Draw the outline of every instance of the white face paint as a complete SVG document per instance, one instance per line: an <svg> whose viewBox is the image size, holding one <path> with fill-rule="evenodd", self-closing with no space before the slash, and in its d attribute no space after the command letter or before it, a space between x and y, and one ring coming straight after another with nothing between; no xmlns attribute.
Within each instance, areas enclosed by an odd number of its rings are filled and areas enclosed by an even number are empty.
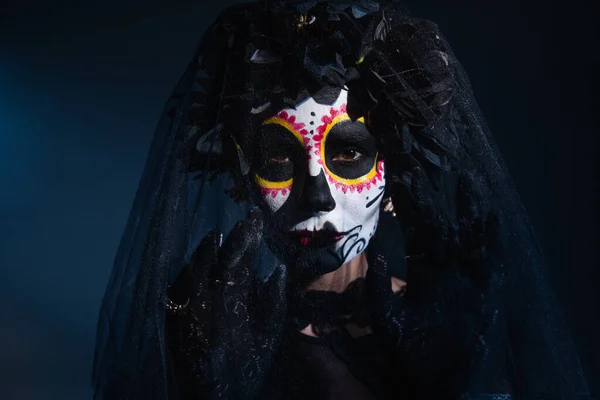
<svg viewBox="0 0 600 400"><path fill-rule="evenodd" d="M294 162L287 153L274 152L275 156L269 158L263 173L255 172L255 179L269 209L275 213L279 211L295 213L295 208L311 208L311 213L300 212L301 220L295 220L290 230L297 243L310 248L328 246L334 250L342 265L357 256L367 245L376 228L385 184L383 160L378 156L375 140L368 131L362 118L352 122L346 111L348 91L344 89L332 105L317 104L311 97L294 109L285 109L262 124L271 130L263 140L269 145L276 136L286 135L296 148L306 156L301 159L297 157ZM295 192L301 192L298 202L291 200ZM282 210L288 200L292 202L289 209ZM303 186L296 191L296 184ZM299 162L307 165L298 166Z"/></svg>

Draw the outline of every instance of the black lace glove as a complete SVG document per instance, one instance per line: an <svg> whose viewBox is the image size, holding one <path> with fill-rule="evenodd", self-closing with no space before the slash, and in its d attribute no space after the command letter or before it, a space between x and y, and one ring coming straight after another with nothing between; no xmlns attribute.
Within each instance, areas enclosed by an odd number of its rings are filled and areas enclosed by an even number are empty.
<svg viewBox="0 0 600 400"><path fill-rule="evenodd" d="M388 261L384 255L380 253L370 254L368 261L369 265L365 281L370 316L374 331L384 339L390 345L395 348L399 347L403 337L405 322L405 318L403 304L404 293L394 293L392 289L392 277ZM377 233L371 240L371 245L375 246L377 242Z"/></svg>
<svg viewBox="0 0 600 400"><path fill-rule="evenodd" d="M407 398L439 398L456 399L466 388L470 373L470 362L473 358L479 335L485 327L481 290L465 265L450 257L446 260L433 259L426 256L407 258L407 285L404 293L393 293L391 285L391 266L384 253L375 252L370 256L366 280L369 308L374 331L386 349L390 372L396 377L392 384L395 390L406 394ZM377 244L376 234L369 246Z"/></svg>
<svg viewBox="0 0 600 400"><path fill-rule="evenodd" d="M221 247L220 244L222 235L215 231L211 232L203 239L187 265L168 291L167 308L167 335L180 398L203 398L250 399L257 393L277 348L285 313L285 299L286 277L283 266L278 266L266 283L259 282L252 271L262 237L263 223L259 210L255 209L249 213L248 219L237 223Z"/></svg>

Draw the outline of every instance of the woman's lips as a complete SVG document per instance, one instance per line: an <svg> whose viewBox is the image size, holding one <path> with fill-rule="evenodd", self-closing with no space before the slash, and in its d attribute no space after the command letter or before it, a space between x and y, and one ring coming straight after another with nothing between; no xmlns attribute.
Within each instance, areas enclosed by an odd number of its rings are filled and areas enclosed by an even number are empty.
<svg viewBox="0 0 600 400"><path fill-rule="evenodd" d="M295 230L290 232L290 234L294 240L298 242L301 245L307 247L321 247L333 244L340 240L345 234L332 230L325 229L317 230L310 230L304 229L302 230Z"/></svg>

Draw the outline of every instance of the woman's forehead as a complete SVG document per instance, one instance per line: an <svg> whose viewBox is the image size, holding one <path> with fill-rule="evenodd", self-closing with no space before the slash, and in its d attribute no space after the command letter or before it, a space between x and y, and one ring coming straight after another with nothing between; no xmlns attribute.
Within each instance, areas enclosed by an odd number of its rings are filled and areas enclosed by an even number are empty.
<svg viewBox="0 0 600 400"><path fill-rule="evenodd" d="M279 114L284 111L287 115L294 116L296 121L304 123L307 126L316 125L320 124L322 117L330 115L332 108L337 110L341 108L345 109L348 101L348 92L346 89L342 89L339 93L338 97L330 104L323 104L319 103L311 96L300 103L294 108L287 108L279 111Z"/></svg>

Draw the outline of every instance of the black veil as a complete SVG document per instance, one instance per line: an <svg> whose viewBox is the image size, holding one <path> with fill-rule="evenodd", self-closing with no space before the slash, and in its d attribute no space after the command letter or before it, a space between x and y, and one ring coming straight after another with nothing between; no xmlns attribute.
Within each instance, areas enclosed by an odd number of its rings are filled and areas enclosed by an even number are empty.
<svg viewBox="0 0 600 400"><path fill-rule="evenodd" d="M434 23L414 18L396 2L323 1L251 2L226 9L206 32L193 59L167 103L156 130L140 185L122 238L100 312L93 376L95 399L177 399L177 391L165 337L165 292L192 254L202 237L215 227L226 234L238 220L243 219L252 203L248 187L248 162L244 153L260 120L278 110L298 104L302 99L321 94L324 87L349 88L349 112L367 116L386 161L386 196L392 200L403 235L388 233L386 241L404 247L408 272L404 319L407 325L404 352L413 361L414 379L426 379L427 370L454 359L437 347L476 348L468 353L465 398L484 398L503 392L515 398L544 398L567 399L589 395L575 349L548 280L545 261L527 215L475 101L467 76ZM271 272L267 258L272 256L268 246L261 246L262 256L256 260L256 275L265 280ZM441 340L437 338L449 329L457 334Z"/></svg>

